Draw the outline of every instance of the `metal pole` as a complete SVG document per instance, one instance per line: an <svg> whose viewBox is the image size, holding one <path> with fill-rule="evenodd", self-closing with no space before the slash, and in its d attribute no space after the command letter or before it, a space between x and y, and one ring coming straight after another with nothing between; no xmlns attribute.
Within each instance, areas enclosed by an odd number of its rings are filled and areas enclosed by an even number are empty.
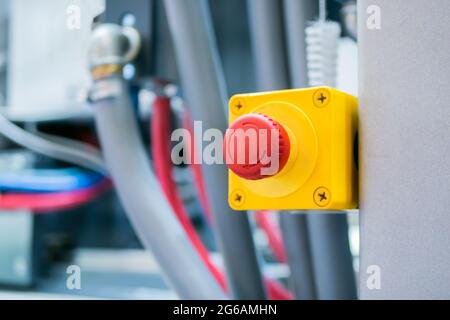
<svg viewBox="0 0 450 320"><path fill-rule="evenodd" d="M276 0L249 0L248 5L253 52L256 64L257 82L259 91L265 91L289 88L289 80L282 19L282 10L280 1ZM314 279L309 246L307 225L305 216L300 214L293 214L289 212L280 212L280 223L291 273L292 286L297 299L315 299ZM305 59L305 54L295 58L300 60Z"/></svg>
<svg viewBox="0 0 450 320"><path fill-rule="evenodd" d="M256 75L258 90L263 91L267 91L285 89L289 88L289 81L283 28L280 1L278 0L248 0L248 9L253 56L255 60Z"/></svg>
<svg viewBox="0 0 450 320"><path fill-rule="evenodd" d="M356 287L352 261L352 256L349 248L347 218L345 214L319 214L312 212L306 218L307 222L313 263L316 288L316 294L319 299L356 299ZM313 0L285 0L285 22L287 33L291 79L293 86L299 88L308 86L306 58L305 28L308 22L316 18L318 6L318 2Z"/></svg>
<svg viewBox="0 0 450 320"><path fill-rule="evenodd" d="M284 0L284 7L285 25L286 31L290 73L292 86L296 88L308 87L308 81L306 55L305 30L308 22L313 20L316 17L318 9L317 0Z"/></svg>
<svg viewBox="0 0 450 320"><path fill-rule="evenodd" d="M450 251L448 247L450 239L449 191L450 171L450 102L450 74L447 69L450 64L450 30L449 23L450 2L446 0L424 1L420 0L400 1L376 0L358 0L358 14L360 122L360 216L361 248L360 291L362 299L450 299Z"/></svg>
<svg viewBox="0 0 450 320"><path fill-rule="evenodd" d="M224 112L226 96L223 74L220 64L210 19L208 4L206 0L164 0L170 29L174 44L184 92L194 120L201 120L204 128L214 128L225 131L226 127L226 118ZM225 165L202 165L209 198L216 224L216 233L225 263L229 284L234 297L238 299L265 299L266 297L247 214L231 210L227 202L227 170Z"/></svg>

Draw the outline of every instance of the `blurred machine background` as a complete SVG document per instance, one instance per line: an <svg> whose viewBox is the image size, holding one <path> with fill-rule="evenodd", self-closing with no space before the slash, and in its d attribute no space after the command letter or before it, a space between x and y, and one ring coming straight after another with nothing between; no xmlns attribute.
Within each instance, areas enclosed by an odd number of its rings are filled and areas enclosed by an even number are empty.
<svg viewBox="0 0 450 320"><path fill-rule="evenodd" d="M90 170L65 161L40 140L29 149L30 137L24 133L89 153L99 146L89 95L92 82L89 71L88 51L94 24L111 23L135 28L141 36L141 49L136 59L124 65L123 72L144 143L149 155L161 148L160 138L168 137L168 132L157 132L186 126L187 113L185 95L195 96L183 87L188 79L180 57L189 57L173 34L183 22L178 0L43 0L35 1L16 0L0 2L0 101L1 105L0 172L0 298L75 298L169 299L178 297L161 275L161 270L152 254L144 250L130 223L106 173L100 166L91 166ZM195 33L195 27L190 31L193 41L211 32L218 54L217 60L223 72L228 99L232 94L307 86L305 29L310 22L319 18L319 0L301 0L186 0L186 8L193 17L199 5L213 28ZM241 259L254 263L264 276L283 288L278 298L319 299L355 299L359 249L358 213L338 213L336 217L321 217L302 227L303 213L250 212L248 235L253 241L255 252ZM198 170L182 165L170 167L170 177L166 191L175 187L193 226L210 253L213 263L228 270L234 298L265 298L263 289L250 290L233 282L239 279L258 278L260 271L235 264L237 257L230 262L230 253L220 254L226 244L217 245L217 236L208 218L204 192L214 192L199 186ZM337 46L336 88L357 96L356 2L327 0L327 20L338 22L342 30ZM82 289L68 291L66 268L76 264L82 269ZM170 113L165 117L156 110L164 101L169 103ZM156 114L166 124L154 128L162 122L151 121ZM150 160L153 166L160 164L153 153ZM285 214L295 218L283 222ZM236 248L235 256L246 252ZM220 241L227 241L227 236L222 234Z"/></svg>

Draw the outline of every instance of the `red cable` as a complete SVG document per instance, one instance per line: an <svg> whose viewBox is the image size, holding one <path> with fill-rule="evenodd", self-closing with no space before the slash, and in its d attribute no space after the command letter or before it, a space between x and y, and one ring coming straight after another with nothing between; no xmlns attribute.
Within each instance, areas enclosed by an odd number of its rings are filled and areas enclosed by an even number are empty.
<svg viewBox="0 0 450 320"><path fill-rule="evenodd" d="M171 166L169 137L170 129L170 100L164 97L160 97L155 100L151 124L152 144L152 152L155 170L157 176L161 184L163 191L190 239L207 267L224 290L226 290L226 282L224 273L211 262L208 252L198 236L190 220L182 202L176 190L176 185L171 177ZM292 299L292 294L275 281L266 277L265 282L268 288L270 298L275 299ZM203 191L202 196L206 201L206 195L203 185ZM204 209L209 210L209 205ZM204 204L208 204L205 200Z"/></svg>
<svg viewBox="0 0 450 320"><path fill-rule="evenodd" d="M195 142L192 125L192 121L190 117L188 112L184 112L183 125L185 129L189 131L190 137L190 141L187 147L188 157L190 161L190 166L194 180L194 184L196 187L199 198L199 200L207 220L211 227L213 224L213 217L208 200L206 194L206 187L205 187L201 165L194 162L194 155L196 151L195 147Z"/></svg>
<svg viewBox="0 0 450 320"><path fill-rule="evenodd" d="M163 97L158 97L154 103L151 126L152 141L151 142L153 161L156 174L165 195L168 201L174 210L176 215L186 232L193 245L208 268L223 289L227 288L224 275L211 261L207 250L198 236L190 220L176 189L176 185L171 177L172 164L170 157L171 152L169 143L170 139L170 99Z"/></svg>
<svg viewBox="0 0 450 320"><path fill-rule="evenodd" d="M256 211L255 214L255 221L258 226L264 231L268 239L269 245L274 255L279 262L285 263L287 262L287 258L280 230L273 220L271 216L273 212L269 211Z"/></svg>
<svg viewBox="0 0 450 320"><path fill-rule="evenodd" d="M81 190L49 193L17 194L11 193L0 195L0 210L7 210L28 209L36 213L52 212L76 207L81 205L94 199L103 193L111 187L111 182L106 179L90 187Z"/></svg>

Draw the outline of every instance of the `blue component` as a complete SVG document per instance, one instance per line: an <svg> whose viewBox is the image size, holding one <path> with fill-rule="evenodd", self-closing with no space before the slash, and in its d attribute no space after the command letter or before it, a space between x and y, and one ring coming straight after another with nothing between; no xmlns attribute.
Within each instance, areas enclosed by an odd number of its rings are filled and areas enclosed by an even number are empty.
<svg viewBox="0 0 450 320"><path fill-rule="evenodd" d="M0 190L3 191L30 192L52 192L71 191L86 188L100 181L103 177L102 175L81 169L75 168L70 168L68 169L39 169L25 170L17 172L4 173L0 173Z"/></svg>

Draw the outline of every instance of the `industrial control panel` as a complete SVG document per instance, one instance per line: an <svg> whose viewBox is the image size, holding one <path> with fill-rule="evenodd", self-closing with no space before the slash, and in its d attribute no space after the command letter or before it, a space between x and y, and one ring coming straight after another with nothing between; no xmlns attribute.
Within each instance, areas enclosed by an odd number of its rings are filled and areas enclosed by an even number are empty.
<svg viewBox="0 0 450 320"><path fill-rule="evenodd" d="M350 209L357 207L357 178L355 146L357 131L357 99L351 95L328 87L276 91L263 93L234 95L229 102L229 127L225 139L224 150L229 170L229 205L236 210L279 209L309 209L313 210Z"/></svg>

